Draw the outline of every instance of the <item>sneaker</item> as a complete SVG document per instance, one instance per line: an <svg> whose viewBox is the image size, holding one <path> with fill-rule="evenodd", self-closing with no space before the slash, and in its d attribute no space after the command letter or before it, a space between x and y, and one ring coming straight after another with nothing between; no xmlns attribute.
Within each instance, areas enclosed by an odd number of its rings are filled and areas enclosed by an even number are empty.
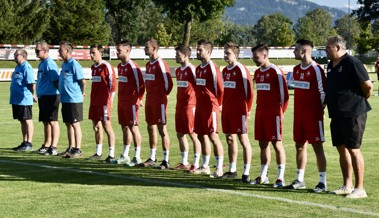
<svg viewBox="0 0 379 218"><path fill-rule="evenodd" d="M44 155L49 156L57 156L58 155L58 151L57 147L53 147L51 146L44 154Z"/></svg>
<svg viewBox="0 0 379 218"><path fill-rule="evenodd" d="M177 165L174 169L175 170L190 170L190 165L185 165L181 163Z"/></svg>
<svg viewBox="0 0 379 218"><path fill-rule="evenodd" d="M101 160L102 159L102 155L98 155L96 152L95 154L91 156L88 158L86 159L89 160Z"/></svg>
<svg viewBox="0 0 379 218"><path fill-rule="evenodd" d="M110 164L116 161L115 157L109 156L104 160L106 162L104 163L109 163Z"/></svg>
<svg viewBox="0 0 379 218"><path fill-rule="evenodd" d="M289 185L284 188L288 189L306 189L306 186L304 181L300 182L300 181L296 179L297 180L295 180Z"/></svg>
<svg viewBox="0 0 379 218"><path fill-rule="evenodd" d="M361 198L366 198L367 196L367 194L365 190L363 189L359 189L355 188L350 194L346 195L346 198L354 199Z"/></svg>
<svg viewBox="0 0 379 218"><path fill-rule="evenodd" d="M342 186L338 189L330 192L331 194L342 195L347 195L352 193L353 189L354 188L349 188L345 186Z"/></svg>
<svg viewBox="0 0 379 218"><path fill-rule="evenodd" d="M327 191L327 187L324 183L320 182L319 182L315 187L313 190L313 192L318 193L324 192Z"/></svg>
<svg viewBox="0 0 379 218"><path fill-rule="evenodd" d="M12 150L17 151L28 151L32 150L32 144L28 142L22 142L19 146L12 148Z"/></svg>
<svg viewBox="0 0 379 218"><path fill-rule="evenodd" d="M268 184L269 182L269 180L267 176L262 182L262 180L260 176L258 177L249 183L252 185L264 184Z"/></svg>
<svg viewBox="0 0 379 218"><path fill-rule="evenodd" d="M65 151L58 154L58 156L60 156L64 157L68 155L72 154L74 148L72 147L68 147Z"/></svg>
<svg viewBox="0 0 379 218"><path fill-rule="evenodd" d="M274 188L283 188L285 186L285 182L283 180L279 179L277 179L273 185Z"/></svg>
<svg viewBox="0 0 379 218"><path fill-rule="evenodd" d="M71 153L64 156L62 157L65 158L73 158L71 159L78 158L82 158L83 156L83 155L80 149L75 148L73 149L72 149Z"/></svg>
<svg viewBox="0 0 379 218"><path fill-rule="evenodd" d="M137 166L142 167L151 167L156 165L156 161L158 160L155 160L155 161L149 158L150 159L148 159L144 162L137 165Z"/></svg>
<svg viewBox="0 0 379 218"><path fill-rule="evenodd" d="M142 162L140 158L138 158L134 157L131 161L131 162L127 164L127 165L131 167L139 164Z"/></svg>
<svg viewBox="0 0 379 218"><path fill-rule="evenodd" d="M209 177L216 178L221 178L223 176L223 172L222 168L220 169L216 169L216 171Z"/></svg>
<svg viewBox="0 0 379 218"><path fill-rule="evenodd" d="M194 174L198 168L199 167L194 166L196 165L191 165L191 167L189 169L188 173L193 173Z"/></svg>
<svg viewBox="0 0 379 218"><path fill-rule="evenodd" d="M42 144L41 148L40 148L34 151L39 154L44 154L48 151L49 147L47 147L43 145Z"/></svg>
<svg viewBox="0 0 379 218"><path fill-rule="evenodd" d="M130 158L129 156L125 157L122 155L120 157L110 162L110 163L115 164L129 164L130 162Z"/></svg>
<svg viewBox="0 0 379 218"><path fill-rule="evenodd" d="M165 169L169 169L169 162L164 160L163 160L159 166L158 169L165 170Z"/></svg>
<svg viewBox="0 0 379 218"><path fill-rule="evenodd" d="M210 175L210 167L208 166L206 167L202 166L198 168L194 171L194 174L203 174Z"/></svg>
<svg viewBox="0 0 379 218"><path fill-rule="evenodd" d="M250 176L248 175L242 175L241 182L244 183L250 183L251 181Z"/></svg>
<svg viewBox="0 0 379 218"><path fill-rule="evenodd" d="M231 171L224 173L220 178L222 179L235 178L237 177L237 172L229 172Z"/></svg>

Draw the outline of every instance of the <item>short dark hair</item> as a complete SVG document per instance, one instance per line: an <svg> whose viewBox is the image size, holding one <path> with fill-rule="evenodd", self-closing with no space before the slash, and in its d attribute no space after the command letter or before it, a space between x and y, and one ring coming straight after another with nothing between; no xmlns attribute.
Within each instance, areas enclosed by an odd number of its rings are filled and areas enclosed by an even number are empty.
<svg viewBox="0 0 379 218"><path fill-rule="evenodd" d="M175 51L179 51L179 52L188 56L189 58L191 55L191 50L189 46L186 46L182 44L179 44L175 49Z"/></svg>
<svg viewBox="0 0 379 218"><path fill-rule="evenodd" d="M200 39L197 44L198 46L202 45L209 50L210 50L211 53L213 50L213 44L209 41L204 39Z"/></svg>
<svg viewBox="0 0 379 218"><path fill-rule="evenodd" d="M66 46L64 47L70 52L68 53L72 53L73 49L73 47L71 43L67 41L61 41L59 44L60 46L64 45L62 46Z"/></svg>
<svg viewBox="0 0 379 218"><path fill-rule="evenodd" d="M309 46L312 48L314 48L313 42L309 40L305 39L300 39L296 41L296 44L300 44L302 46L308 45Z"/></svg>
<svg viewBox="0 0 379 218"><path fill-rule="evenodd" d="M234 54L235 54L236 58L238 58L240 51L240 47L236 44L232 42L229 42L224 45L224 49L231 49Z"/></svg>
<svg viewBox="0 0 379 218"><path fill-rule="evenodd" d="M104 53L104 47L102 45L94 44L90 46L90 49L95 48L102 54Z"/></svg>
<svg viewBox="0 0 379 218"><path fill-rule="evenodd" d="M131 43L129 41L125 40L122 40L118 43L116 44L119 46L123 46L131 48L130 49L130 51L132 46Z"/></svg>
<svg viewBox="0 0 379 218"><path fill-rule="evenodd" d="M159 49L159 42L155 39L152 38L146 42L151 44L149 45L153 45L151 46L157 50Z"/></svg>
<svg viewBox="0 0 379 218"><path fill-rule="evenodd" d="M257 45L250 50L253 52L257 51L258 52L263 51L267 51L268 53L269 49L267 44L259 44Z"/></svg>

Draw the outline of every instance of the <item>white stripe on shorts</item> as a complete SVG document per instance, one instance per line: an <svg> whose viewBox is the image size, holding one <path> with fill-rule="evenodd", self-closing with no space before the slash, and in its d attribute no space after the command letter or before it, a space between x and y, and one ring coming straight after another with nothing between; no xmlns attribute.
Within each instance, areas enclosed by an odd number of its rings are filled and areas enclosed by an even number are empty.
<svg viewBox="0 0 379 218"><path fill-rule="evenodd" d="M163 104L161 104L161 119L163 124L166 124L165 115L165 105Z"/></svg>
<svg viewBox="0 0 379 218"><path fill-rule="evenodd" d="M281 140L280 131L280 127L281 123L280 120L281 122L280 116L276 116L276 128L277 140Z"/></svg>

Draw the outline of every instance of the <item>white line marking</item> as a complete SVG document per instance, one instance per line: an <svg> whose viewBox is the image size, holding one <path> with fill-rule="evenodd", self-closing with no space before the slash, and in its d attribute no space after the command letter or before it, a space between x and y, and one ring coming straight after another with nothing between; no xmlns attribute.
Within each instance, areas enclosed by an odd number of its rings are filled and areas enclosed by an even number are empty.
<svg viewBox="0 0 379 218"><path fill-rule="evenodd" d="M158 180L160 179L155 180L126 176L115 174L110 174L101 172L86 170L82 170L78 169L53 166L23 162L7 160L0 160L0 163L13 164L39 167L51 169L57 169L63 171L82 173L109 177L118 178L135 181L149 183L149 184L154 183L161 185L165 185L181 187L194 188L202 189L210 191L230 194L248 197L252 197L262 199L274 200L283 202L296 204L310 206L318 207L327 209L353 213L379 217L379 213L364 211L353 209L336 206L324 204L320 204L311 202L303 201L298 201L280 197L267 196L263 195L248 193L237 191L223 189L219 189L211 188L199 185L191 184L184 184L166 181Z"/></svg>

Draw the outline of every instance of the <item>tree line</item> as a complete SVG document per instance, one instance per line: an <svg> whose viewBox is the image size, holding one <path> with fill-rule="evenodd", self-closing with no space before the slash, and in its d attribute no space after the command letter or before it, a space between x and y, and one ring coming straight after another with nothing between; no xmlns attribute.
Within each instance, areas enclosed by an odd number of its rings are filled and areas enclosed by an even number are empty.
<svg viewBox="0 0 379 218"><path fill-rule="evenodd" d="M113 45L125 38L135 45L143 45L149 38L155 38L159 41L161 46L173 46L181 43L193 46L199 38L204 38L211 41L216 45L221 46L230 40L242 46L250 46L264 42L271 46L290 46L299 38L306 38L313 41L318 46L323 46L330 35L340 34L346 39L349 48L355 50L360 54L379 47L379 41L378 2L371 0L358 0L362 7L332 24L332 15L320 8L310 11L295 24L287 17L280 13L276 13L262 16L255 25L238 25L224 18L225 7L234 6L235 0L89 0L41 0L35 1L13 0L0 0L1 4L0 11L2 15L0 19L0 44L32 44L39 40L43 40L51 44L58 44L62 40L66 40L78 45L88 45L92 44Z"/></svg>

